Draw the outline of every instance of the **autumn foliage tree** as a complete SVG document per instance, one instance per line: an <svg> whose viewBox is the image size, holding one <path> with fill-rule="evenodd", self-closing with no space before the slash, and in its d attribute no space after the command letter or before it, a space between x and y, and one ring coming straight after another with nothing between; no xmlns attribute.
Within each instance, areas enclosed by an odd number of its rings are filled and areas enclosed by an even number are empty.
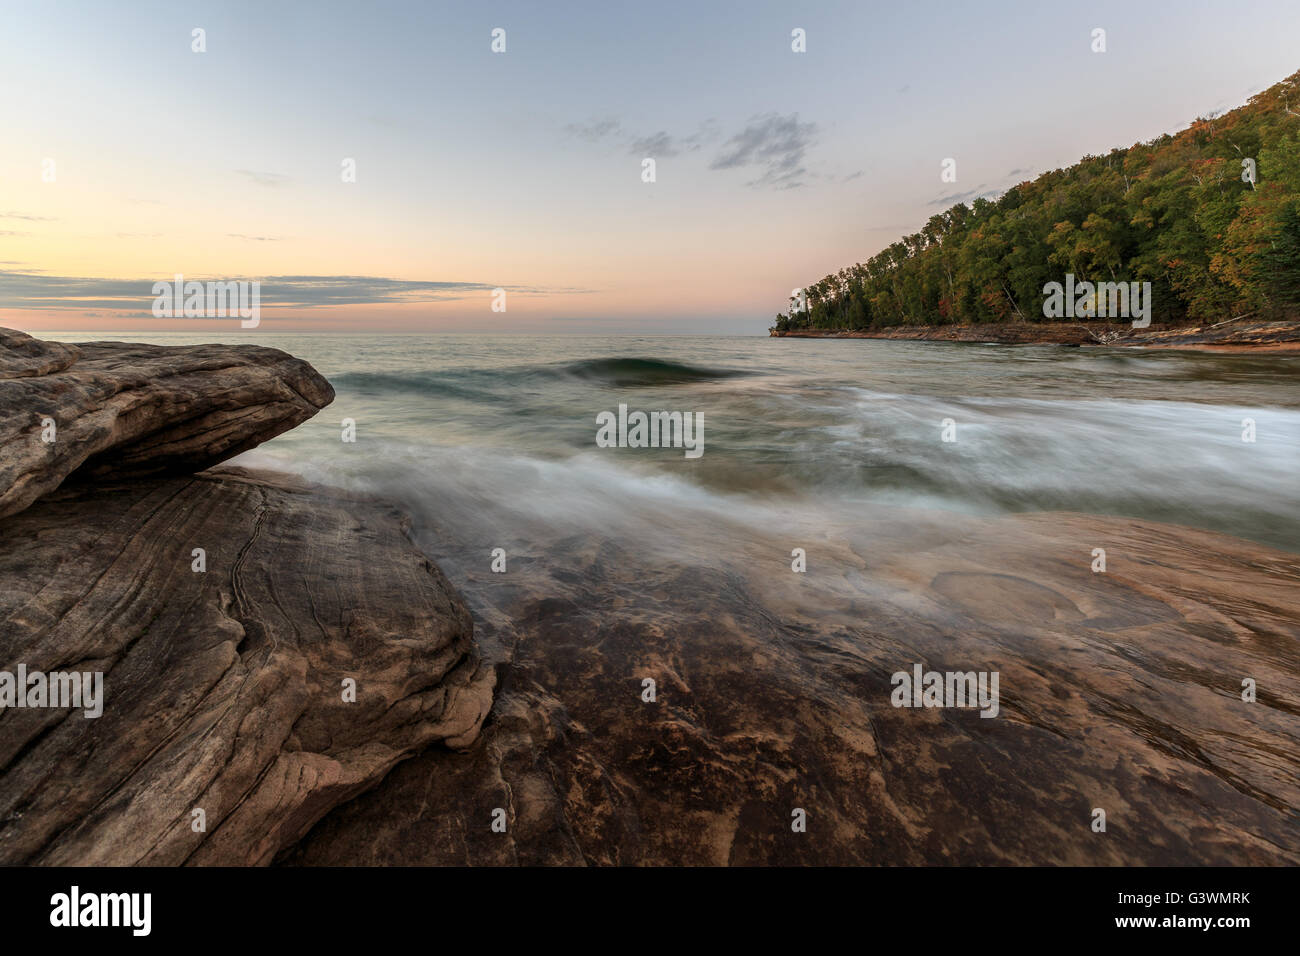
<svg viewBox="0 0 1300 956"><path fill-rule="evenodd" d="M906 325L992 322L1043 321L1043 286L1072 272L1078 280L1151 282L1153 321L1171 324L1212 322L1247 314L1266 319L1300 317L1300 75L1299 71L1227 114L1197 118L1187 129L1042 174L1037 179L1015 186L994 200L980 198L932 217L918 233L902 238L863 263L850 266L807 287L807 311L778 314L775 329L859 329Z"/></svg>

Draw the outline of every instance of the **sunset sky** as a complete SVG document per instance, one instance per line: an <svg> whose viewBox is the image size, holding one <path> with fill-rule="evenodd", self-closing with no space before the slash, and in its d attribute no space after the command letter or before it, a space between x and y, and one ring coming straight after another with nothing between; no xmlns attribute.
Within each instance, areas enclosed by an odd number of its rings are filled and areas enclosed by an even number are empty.
<svg viewBox="0 0 1300 956"><path fill-rule="evenodd" d="M954 202L993 193L1083 156L1176 130L1200 114L1231 108L1300 67L1300 2L904 3L559 3L21 2L0 0L0 325L31 330L231 328L238 320L154 319L151 284L173 277L262 280L262 329L352 331L763 332L792 289L867 257ZM494 287L507 289L507 312L490 311ZM940 181L946 157L957 159L957 183ZM1092 53L1091 32L1106 29L1107 52ZM491 52L493 28L506 30L506 53ZM790 50L794 28L806 30L807 53ZM206 53L191 51L193 29L206 30ZM356 160L356 183L341 181L344 159ZM641 181L645 157L656 160L656 182Z"/></svg>

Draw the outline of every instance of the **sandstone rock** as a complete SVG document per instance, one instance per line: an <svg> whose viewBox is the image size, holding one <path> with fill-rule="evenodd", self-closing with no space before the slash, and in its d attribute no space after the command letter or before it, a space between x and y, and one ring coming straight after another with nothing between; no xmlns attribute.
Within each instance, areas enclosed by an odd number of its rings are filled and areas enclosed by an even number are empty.
<svg viewBox="0 0 1300 956"><path fill-rule="evenodd" d="M855 338L1008 344L1050 344L1080 346L1138 347L1233 351L1279 352L1292 353L1300 351L1300 321L1225 321L1204 326L1172 326L1152 325L1143 329L1134 329L1129 322L1109 322L1098 319L1082 319L1077 321L1058 321L899 326L867 330L834 330L806 329L786 331L769 330L770 337L819 338Z"/></svg>
<svg viewBox="0 0 1300 956"><path fill-rule="evenodd" d="M189 473L228 459L308 419L333 399L333 389L309 364L278 350L254 346L205 345L176 347L106 342L70 346L36 340L22 333L0 329L0 516L16 513L72 476L96 478ZM43 440L43 419L54 421L55 441Z"/></svg>
<svg viewBox="0 0 1300 956"><path fill-rule="evenodd" d="M226 470L185 477L66 487L0 524L0 671L104 671L103 716L53 708L0 710L0 864L264 864L293 843L330 809L378 782L398 761L437 741L456 748L471 743L492 703L493 672L478 661L468 611L441 573L405 537L401 515L378 503L276 477ZM60 388L45 382L55 408L97 408L65 423L84 448L117 449L124 464L144 467L146 447L178 464L213 453L169 426L181 406L206 421L199 431L227 449L291 422L327 397L327 387L302 364L269 350L171 350L183 371L169 374L158 349L91 345ZM107 370L115 368L138 385L115 387ZM206 550L206 572L192 571L194 548ZM239 401L254 401L250 424L240 425ZM356 703L342 700L345 678L356 680ZM196 808L206 815L205 833L192 829ZM297 388L275 384L290 374ZM222 397L202 393L208 382Z"/></svg>
<svg viewBox="0 0 1300 956"><path fill-rule="evenodd" d="M39 340L19 331L0 328L0 381L30 376L45 375L64 370L80 358L81 352L75 345Z"/></svg>
<svg viewBox="0 0 1300 956"><path fill-rule="evenodd" d="M430 751L398 767L382 784L327 816L282 862L297 865L397 864L1294 865L1300 862L1300 563L1297 556L1213 533L1126 519L1053 514L987 519L915 512L878 517L864 509L847 518L840 536L816 539L807 575L789 572L789 539L777 535L733 554L716 525L700 530L705 562L642 560L636 543L574 536L513 557L508 583L484 570L480 552L440 559L471 602L484 654L499 662L499 700L480 740L464 754ZM1000 671L1000 713L987 720L974 710L894 708L891 675L915 663L940 671ZM699 545L684 520L675 547L685 557ZM1090 570L1093 546L1109 551L1106 574ZM489 828L494 808L507 810L507 833ZM1107 811L1107 832L1091 830L1095 807ZM1257 682L1258 701L1241 700L1244 678ZM807 811L807 832L790 828L795 808ZM657 701L642 699L645 677L657 681Z"/></svg>

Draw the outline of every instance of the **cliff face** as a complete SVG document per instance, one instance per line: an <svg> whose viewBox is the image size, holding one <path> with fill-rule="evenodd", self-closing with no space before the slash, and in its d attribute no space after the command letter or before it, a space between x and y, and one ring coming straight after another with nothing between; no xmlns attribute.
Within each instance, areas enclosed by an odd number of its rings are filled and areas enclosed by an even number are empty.
<svg viewBox="0 0 1300 956"><path fill-rule="evenodd" d="M308 365L274 349L216 346L174 349L113 343L63 347L6 331L0 335L0 501L10 516L0 520L0 673L102 673L102 716L86 717L86 707L6 706L0 710L0 862L64 864L262 864L293 843L330 809L376 783L399 761L435 741L462 747L475 738L492 702L493 673L478 660L468 610L445 578L406 538L404 516L381 504L278 477L231 469L181 477L137 477L185 471L222 460L308 418L333 398L332 388ZM53 443L41 441L42 415L58 422ZM55 489L69 474L84 479Z"/></svg>

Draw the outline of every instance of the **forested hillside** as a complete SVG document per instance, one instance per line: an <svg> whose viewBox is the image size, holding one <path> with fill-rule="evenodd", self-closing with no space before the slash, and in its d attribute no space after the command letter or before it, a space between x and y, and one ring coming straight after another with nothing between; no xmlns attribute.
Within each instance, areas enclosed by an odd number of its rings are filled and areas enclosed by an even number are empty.
<svg viewBox="0 0 1300 956"><path fill-rule="evenodd" d="M918 233L902 238L873 257L805 287L807 309L778 315L775 329L866 329L902 325L1044 321L1045 284L1063 281L1066 273L1091 281L1151 282L1152 320L1157 323L1213 322L1249 314L1261 319L1300 317L1300 75L1299 71L1227 114L1199 118L1183 131L1084 160L1013 187L996 200L978 199L933 216Z"/></svg>

